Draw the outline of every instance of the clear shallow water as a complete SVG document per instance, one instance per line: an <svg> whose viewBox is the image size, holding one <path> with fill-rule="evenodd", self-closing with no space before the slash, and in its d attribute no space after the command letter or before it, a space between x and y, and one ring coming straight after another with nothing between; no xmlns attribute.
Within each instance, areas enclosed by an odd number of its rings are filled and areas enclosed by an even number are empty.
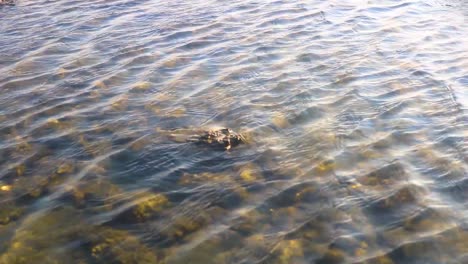
<svg viewBox="0 0 468 264"><path fill-rule="evenodd" d="M468 263L467 160L468 48L468 5L463 1L256 1L54 1L18 1L16 6L3 6L0 14L0 263ZM223 153L173 139L215 126L227 126L246 135L250 143Z"/></svg>

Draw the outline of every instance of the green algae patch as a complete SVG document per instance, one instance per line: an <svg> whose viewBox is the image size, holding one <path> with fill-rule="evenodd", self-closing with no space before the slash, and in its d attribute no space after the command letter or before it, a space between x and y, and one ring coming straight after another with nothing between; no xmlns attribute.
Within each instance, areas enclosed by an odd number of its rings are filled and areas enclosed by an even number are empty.
<svg viewBox="0 0 468 264"><path fill-rule="evenodd" d="M240 178L243 182L248 183L258 182L258 181L263 179L263 177L260 172L260 170L258 167L251 163L250 163L240 168L239 173Z"/></svg>
<svg viewBox="0 0 468 264"><path fill-rule="evenodd" d="M47 187L49 183L49 179L47 177L40 175L35 175L33 176L25 177L21 177L15 180L11 188L11 190L15 197L24 197L30 199L34 199L39 197L47 191Z"/></svg>
<svg viewBox="0 0 468 264"><path fill-rule="evenodd" d="M179 67L187 63L188 63L189 59L184 57L178 56L171 56L164 60L163 64L162 62L162 67L169 68L174 68Z"/></svg>
<svg viewBox="0 0 468 264"><path fill-rule="evenodd" d="M74 259L73 254L67 255L64 246L71 241L77 239L79 235L86 231L86 225L80 222L79 217L76 216L76 212L69 209L57 209L39 216L33 215L27 218L16 231L6 251L0 257L0 264L16 264L41 263L49 264L70 263Z"/></svg>
<svg viewBox="0 0 468 264"><path fill-rule="evenodd" d="M220 219L227 215L227 211L217 207L212 207L202 211L195 208L190 212L179 215L175 215L167 219L167 218L161 221L156 225L161 229L158 235L158 242L164 244L168 249L168 256L173 254L173 251L177 249L179 245L196 241L202 241L206 239L206 228Z"/></svg>
<svg viewBox="0 0 468 264"><path fill-rule="evenodd" d="M357 178L357 180L360 184L369 186L378 187L384 187L389 185L393 185L403 181L407 180L408 176L405 171L402 165L398 163L392 163L376 170L366 175Z"/></svg>
<svg viewBox="0 0 468 264"><path fill-rule="evenodd" d="M266 220L266 215L261 213L259 210L251 210L240 214L239 218L237 219L231 227L231 229L243 235L254 235L265 227Z"/></svg>
<svg viewBox="0 0 468 264"><path fill-rule="evenodd" d="M374 209L382 210L386 210L386 212L390 212L390 210L395 210L402 207L406 205L414 205L412 206L423 204L422 198L426 191L425 189L419 186L412 184L407 184L390 195L379 200L369 205L369 208Z"/></svg>
<svg viewBox="0 0 468 264"><path fill-rule="evenodd" d="M290 126L290 124L287 118L284 114L277 112L271 117L271 121L273 125L279 128L284 129Z"/></svg>
<svg viewBox="0 0 468 264"><path fill-rule="evenodd" d="M26 170L26 166L23 164L16 166L16 174L18 177L23 176Z"/></svg>
<svg viewBox="0 0 468 264"><path fill-rule="evenodd" d="M33 146L26 140L18 136L15 138L17 143L16 146L16 151L21 154L25 154L30 152L33 148Z"/></svg>
<svg viewBox="0 0 468 264"><path fill-rule="evenodd" d="M152 264L161 263L157 261L157 257L153 250L142 244L138 238L125 231L108 228L102 228L95 231L90 235L91 245L90 253L93 259L97 263L137 264Z"/></svg>
<svg viewBox="0 0 468 264"><path fill-rule="evenodd" d="M143 81L135 83L130 90L135 92L142 91L146 91L150 89L152 85L151 84L150 82Z"/></svg>
<svg viewBox="0 0 468 264"><path fill-rule="evenodd" d="M325 253L316 263L319 264L336 264L345 263L345 255L343 251L342 250L330 248Z"/></svg>
<svg viewBox="0 0 468 264"><path fill-rule="evenodd" d="M111 105L110 106L112 110L117 111L122 111L127 110L128 106L128 97L127 95L123 95L112 99L111 101Z"/></svg>
<svg viewBox="0 0 468 264"><path fill-rule="evenodd" d="M54 118L48 118L46 122L46 127L58 130L72 129L74 124L70 121L65 121Z"/></svg>
<svg viewBox="0 0 468 264"><path fill-rule="evenodd" d="M15 221L21 217L24 213L24 208L19 206L12 202L5 202L1 204L0 205L0 225L6 225L13 221Z"/></svg>
<svg viewBox="0 0 468 264"><path fill-rule="evenodd" d="M56 171L57 174L61 175L65 174L69 174L73 172L74 170L74 165L72 163L68 162L67 162L60 165L59 166Z"/></svg>
<svg viewBox="0 0 468 264"><path fill-rule="evenodd" d="M395 264L392 259L389 256L385 255L381 255L383 256L378 256L374 258L366 260L365 264Z"/></svg>
<svg viewBox="0 0 468 264"><path fill-rule="evenodd" d="M331 160L326 160L321 162L313 169L313 173L318 176L322 176L327 175L335 170L337 166L335 161Z"/></svg>
<svg viewBox="0 0 468 264"><path fill-rule="evenodd" d="M113 203L118 201L117 200L116 196L122 193L122 190L116 185L107 180L99 178L100 179L86 181L71 189L68 196L72 199L74 206L80 208L86 208L90 206L94 206L93 209L97 208L100 210L111 210L113 207Z"/></svg>
<svg viewBox="0 0 468 264"><path fill-rule="evenodd" d="M108 86L101 80L97 80L99 81L95 81L93 84L95 88L96 87L100 89L108 89Z"/></svg>
<svg viewBox="0 0 468 264"><path fill-rule="evenodd" d="M147 219L153 215L161 211L169 204L169 200L168 199L165 195L161 194L152 194L144 198L144 200L136 204L135 208L133 209L133 213L135 216L139 221L143 221Z"/></svg>
<svg viewBox="0 0 468 264"><path fill-rule="evenodd" d="M120 264L141 263L158 263L156 254L136 237L128 232L110 228L93 226L84 221L81 213L73 208L56 208L54 210L38 214L34 214L25 219L17 229L0 258L0 264L19 264L40 263L50 264L73 263L116 263Z"/></svg>
<svg viewBox="0 0 468 264"><path fill-rule="evenodd" d="M410 217L404 220L402 228L409 232L433 232L439 230L444 230L454 225L455 224L451 219L450 215L439 209L426 208L417 214Z"/></svg>
<svg viewBox="0 0 468 264"><path fill-rule="evenodd" d="M181 216L183 217L179 217L173 221L173 225L165 232L164 233L171 241L175 241L185 237L189 234L190 234L200 229L204 226L206 225L206 219L202 219L201 217L195 218L188 217L186 216Z"/></svg>
<svg viewBox="0 0 468 264"><path fill-rule="evenodd" d="M298 239L294 239L296 240L291 240L281 241L279 248L280 248L279 261L281 263L293 263L295 258L302 258L304 254L302 246L302 241Z"/></svg>
<svg viewBox="0 0 468 264"><path fill-rule="evenodd" d="M157 193L143 192L145 193L137 194L132 203L129 207L118 215L116 217L114 220L118 222L131 223L141 223L151 219L159 217L162 213L164 209L168 208L170 206L170 202L168 198L163 194Z"/></svg>

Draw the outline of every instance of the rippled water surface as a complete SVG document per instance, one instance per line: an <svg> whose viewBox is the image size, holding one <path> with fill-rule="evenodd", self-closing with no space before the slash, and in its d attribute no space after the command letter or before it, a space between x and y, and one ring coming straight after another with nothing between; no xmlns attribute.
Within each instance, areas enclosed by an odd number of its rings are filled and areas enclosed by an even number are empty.
<svg viewBox="0 0 468 264"><path fill-rule="evenodd" d="M137 0L43 1L17 0L15 5L0 6L0 263L320 263L417 263L468 263L468 4L465 0L343 1L332 0L292 1L161 1ZM246 143L223 152L185 140L213 127L228 127L244 135Z"/></svg>

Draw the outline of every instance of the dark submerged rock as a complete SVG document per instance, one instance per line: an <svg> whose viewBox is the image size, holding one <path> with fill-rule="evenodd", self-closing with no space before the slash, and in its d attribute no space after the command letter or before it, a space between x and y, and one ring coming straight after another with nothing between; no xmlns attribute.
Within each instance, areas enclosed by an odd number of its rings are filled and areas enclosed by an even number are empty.
<svg viewBox="0 0 468 264"><path fill-rule="evenodd" d="M228 128L222 128L224 129L206 131L202 135L193 137L189 141L210 146L215 148L220 149L228 150L245 142L242 136Z"/></svg>

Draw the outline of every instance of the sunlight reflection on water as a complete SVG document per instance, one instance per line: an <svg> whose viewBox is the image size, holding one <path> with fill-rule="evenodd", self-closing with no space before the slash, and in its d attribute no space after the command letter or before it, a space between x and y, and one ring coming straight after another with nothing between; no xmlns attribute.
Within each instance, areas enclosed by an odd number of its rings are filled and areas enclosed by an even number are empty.
<svg viewBox="0 0 468 264"><path fill-rule="evenodd" d="M0 263L403 263L466 263L468 254L467 209L467 127L468 81L467 4L463 1L300 1L292 2L216 1L190 2L158 1L55 1L39 2L24 0L0 10ZM243 135L245 143L222 152L188 141L215 127L228 127Z"/></svg>

